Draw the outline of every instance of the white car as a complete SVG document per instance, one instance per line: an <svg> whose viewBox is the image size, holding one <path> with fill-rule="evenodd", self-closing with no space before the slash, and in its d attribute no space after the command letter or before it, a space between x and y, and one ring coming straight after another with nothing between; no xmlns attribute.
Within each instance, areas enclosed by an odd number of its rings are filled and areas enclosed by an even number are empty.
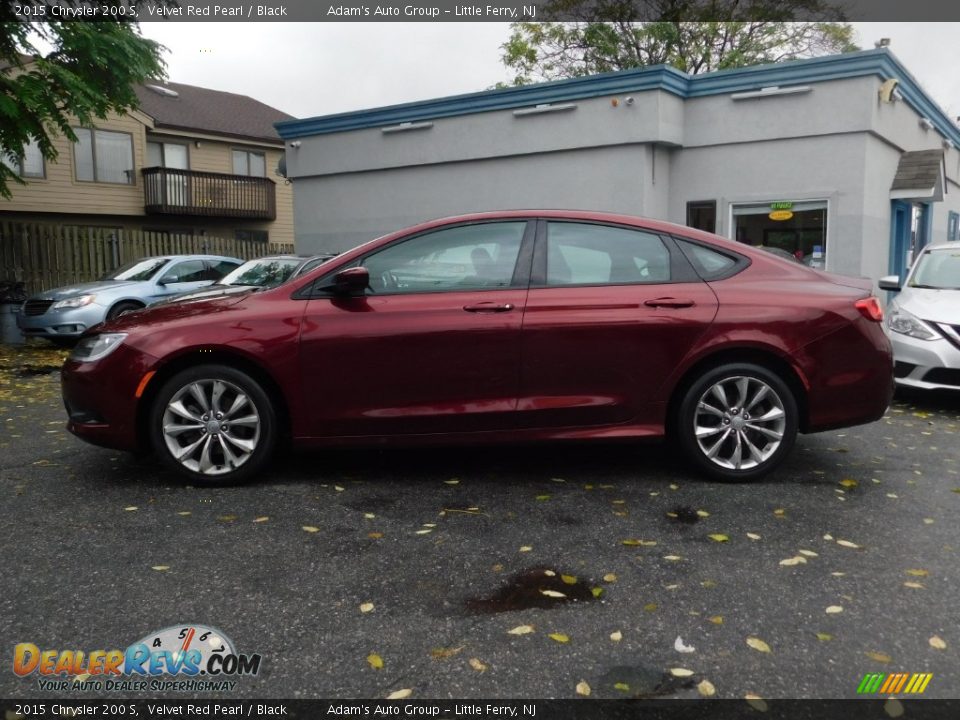
<svg viewBox="0 0 960 720"><path fill-rule="evenodd" d="M908 273L905 283L901 286L898 276L887 276L879 280L879 289L900 292L891 301L887 309L885 328L892 345L895 363L895 378L897 385L930 390L937 389L960 390L960 241L928 246L922 250Z"/></svg>

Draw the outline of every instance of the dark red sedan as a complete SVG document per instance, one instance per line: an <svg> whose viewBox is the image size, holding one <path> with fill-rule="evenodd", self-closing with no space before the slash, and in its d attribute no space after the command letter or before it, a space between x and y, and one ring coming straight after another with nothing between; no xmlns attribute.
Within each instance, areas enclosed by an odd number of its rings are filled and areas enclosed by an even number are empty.
<svg viewBox="0 0 960 720"><path fill-rule="evenodd" d="M63 391L71 432L92 443L127 450L152 448L163 462L198 484L227 484L252 479L264 466L283 435L302 446L357 444L651 438L674 434L689 459L707 475L721 480L750 480L772 471L787 455L797 434L870 422L883 416L893 393L891 348L881 328L882 312L867 280L823 273L719 237L669 223L601 213L557 211L511 211L441 219L385 236L345 253L308 274L273 289L144 310L98 326L86 334L63 369Z"/></svg>

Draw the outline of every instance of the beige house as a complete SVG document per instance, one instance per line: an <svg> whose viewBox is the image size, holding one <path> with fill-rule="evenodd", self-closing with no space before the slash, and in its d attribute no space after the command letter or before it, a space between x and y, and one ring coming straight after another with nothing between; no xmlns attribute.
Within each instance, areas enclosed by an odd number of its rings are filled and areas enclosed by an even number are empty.
<svg viewBox="0 0 960 720"><path fill-rule="evenodd" d="M54 141L60 155L55 163L44 161L36 147L25 147L17 169L28 185L11 184L12 200L0 200L0 220L30 223L54 223L67 227L134 230L280 243L293 243L293 204L291 184L275 172L285 148L272 124L292 117L247 96L176 83L154 83L136 88L141 109L96 122L93 128L73 127L79 142L73 143L61 136Z"/></svg>

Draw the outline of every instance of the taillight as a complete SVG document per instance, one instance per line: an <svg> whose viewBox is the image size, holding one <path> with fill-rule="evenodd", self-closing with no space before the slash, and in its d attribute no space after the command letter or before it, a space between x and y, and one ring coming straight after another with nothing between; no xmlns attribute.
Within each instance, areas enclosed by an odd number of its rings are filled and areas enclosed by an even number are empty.
<svg viewBox="0 0 960 720"><path fill-rule="evenodd" d="M861 299L855 302L855 306L864 317L872 321L879 322L883 322L883 311L878 299L873 296Z"/></svg>

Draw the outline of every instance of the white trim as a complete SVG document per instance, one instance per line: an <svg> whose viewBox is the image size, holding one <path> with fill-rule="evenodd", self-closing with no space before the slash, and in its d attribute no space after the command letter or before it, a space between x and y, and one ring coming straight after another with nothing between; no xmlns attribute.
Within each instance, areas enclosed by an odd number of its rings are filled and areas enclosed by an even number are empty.
<svg viewBox="0 0 960 720"><path fill-rule="evenodd" d="M429 129L433 127L433 122L429 121L423 122L404 122L397 125L384 127L380 128L383 134L388 134L408 131Z"/></svg>
<svg viewBox="0 0 960 720"><path fill-rule="evenodd" d="M813 88L807 84L803 86L795 86L782 88L778 86L766 87L756 91L750 91L731 94L730 98L735 101L763 98L767 97L806 93L811 92Z"/></svg>
<svg viewBox="0 0 960 720"><path fill-rule="evenodd" d="M519 117L556 112L570 111L577 108L577 103L565 103L556 105L548 104L539 104L534 107L514 110L512 115Z"/></svg>

